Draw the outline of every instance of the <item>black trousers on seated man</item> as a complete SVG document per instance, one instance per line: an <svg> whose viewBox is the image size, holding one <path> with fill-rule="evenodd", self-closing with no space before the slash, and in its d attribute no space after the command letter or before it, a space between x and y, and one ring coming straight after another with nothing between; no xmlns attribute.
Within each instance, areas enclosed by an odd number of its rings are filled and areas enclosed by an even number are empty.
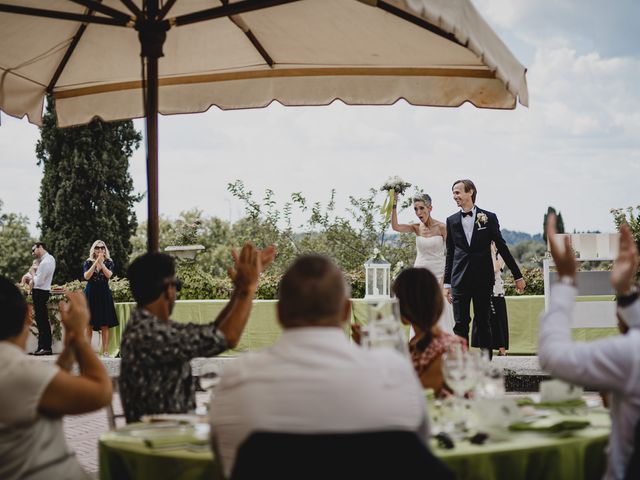
<svg viewBox="0 0 640 480"><path fill-rule="evenodd" d="M38 346L37 350L51 350L52 346L52 336L51 327L48 316L48 310L47 306L50 295L49 291L38 289L32 289L32 295L36 322L38 330Z"/></svg>

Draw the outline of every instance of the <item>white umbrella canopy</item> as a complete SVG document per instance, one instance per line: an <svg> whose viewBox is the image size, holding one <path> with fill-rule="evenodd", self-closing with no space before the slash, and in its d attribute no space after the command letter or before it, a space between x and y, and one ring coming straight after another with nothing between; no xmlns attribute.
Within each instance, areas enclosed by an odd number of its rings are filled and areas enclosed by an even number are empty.
<svg viewBox="0 0 640 480"><path fill-rule="evenodd" d="M525 69L467 0L170 0L163 2L156 0L0 0L0 111L40 125L46 93L52 94L55 99L59 127L86 123L96 116L108 121L147 116L149 200L149 250L157 250L157 115L202 112L214 105L222 109L263 108L275 100L284 105L326 105L337 99L352 105L390 105L401 99L415 105L458 107L467 101L480 108L514 109L517 102L528 105Z"/></svg>

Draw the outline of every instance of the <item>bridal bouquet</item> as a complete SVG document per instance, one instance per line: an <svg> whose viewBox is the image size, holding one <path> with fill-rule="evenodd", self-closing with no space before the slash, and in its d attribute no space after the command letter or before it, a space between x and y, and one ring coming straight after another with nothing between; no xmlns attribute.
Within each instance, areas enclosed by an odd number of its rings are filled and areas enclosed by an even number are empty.
<svg viewBox="0 0 640 480"><path fill-rule="evenodd" d="M411 183L406 182L398 176L393 176L388 178L384 184L380 189L382 191L396 192L402 195L407 188L411 187Z"/></svg>
<svg viewBox="0 0 640 480"><path fill-rule="evenodd" d="M405 181L396 175L388 178L384 184L380 189L382 191L387 191L388 195L385 200L379 212L385 216L385 222L388 222L391 216L395 199L395 195L396 191L400 195L404 194L405 190L411 186L411 184Z"/></svg>

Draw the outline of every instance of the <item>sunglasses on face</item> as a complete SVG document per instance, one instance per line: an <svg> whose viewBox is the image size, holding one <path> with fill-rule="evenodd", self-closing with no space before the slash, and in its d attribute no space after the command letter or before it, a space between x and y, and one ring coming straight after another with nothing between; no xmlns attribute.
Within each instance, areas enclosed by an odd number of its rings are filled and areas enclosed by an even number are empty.
<svg viewBox="0 0 640 480"><path fill-rule="evenodd" d="M98 250L104 250L107 248L104 246L96 246L95 249Z"/></svg>
<svg viewBox="0 0 640 480"><path fill-rule="evenodd" d="M182 282L180 278L175 278L175 279L165 282L165 287L167 286L171 286L175 287L176 291L178 292L181 290L182 286Z"/></svg>

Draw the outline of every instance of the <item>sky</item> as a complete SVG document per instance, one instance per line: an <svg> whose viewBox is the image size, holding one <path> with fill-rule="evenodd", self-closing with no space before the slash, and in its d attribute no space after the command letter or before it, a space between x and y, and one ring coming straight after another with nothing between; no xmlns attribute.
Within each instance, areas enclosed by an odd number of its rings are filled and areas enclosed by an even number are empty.
<svg viewBox="0 0 640 480"><path fill-rule="evenodd" d="M205 215L235 221L243 215L242 204L227 191L227 184L239 178L260 199L266 189L272 189L281 205L294 192L300 192L311 202L326 202L335 188L339 212L347 206L349 196L365 196L369 188L379 188L389 176L398 175L432 195L434 218L443 220L456 210L450 186L458 178L472 178L478 189L477 206L497 212L502 228L540 234L543 216L549 205L562 212L567 231L615 231L609 209L639 204L640 148L640 31L635 24L640 16L640 3L636 0L474 0L474 4L527 70L530 106L510 111L481 110L469 105L454 109L415 107L402 102L386 107L353 107L337 102L328 107L289 108L276 104L264 109L223 112L214 108L204 114L160 117L160 214L176 218L180 212L198 207ZM42 170L36 165L35 146L39 136L38 127L2 114L0 129L0 195L4 211L27 215L32 233L37 236L38 196ZM144 143L131 159L130 170L137 193L146 191ZM135 207L139 222L147 219L145 200ZM400 213L400 222L415 220L408 209ZM136 120L135 127L144 132L144 122Z"/></svg>

